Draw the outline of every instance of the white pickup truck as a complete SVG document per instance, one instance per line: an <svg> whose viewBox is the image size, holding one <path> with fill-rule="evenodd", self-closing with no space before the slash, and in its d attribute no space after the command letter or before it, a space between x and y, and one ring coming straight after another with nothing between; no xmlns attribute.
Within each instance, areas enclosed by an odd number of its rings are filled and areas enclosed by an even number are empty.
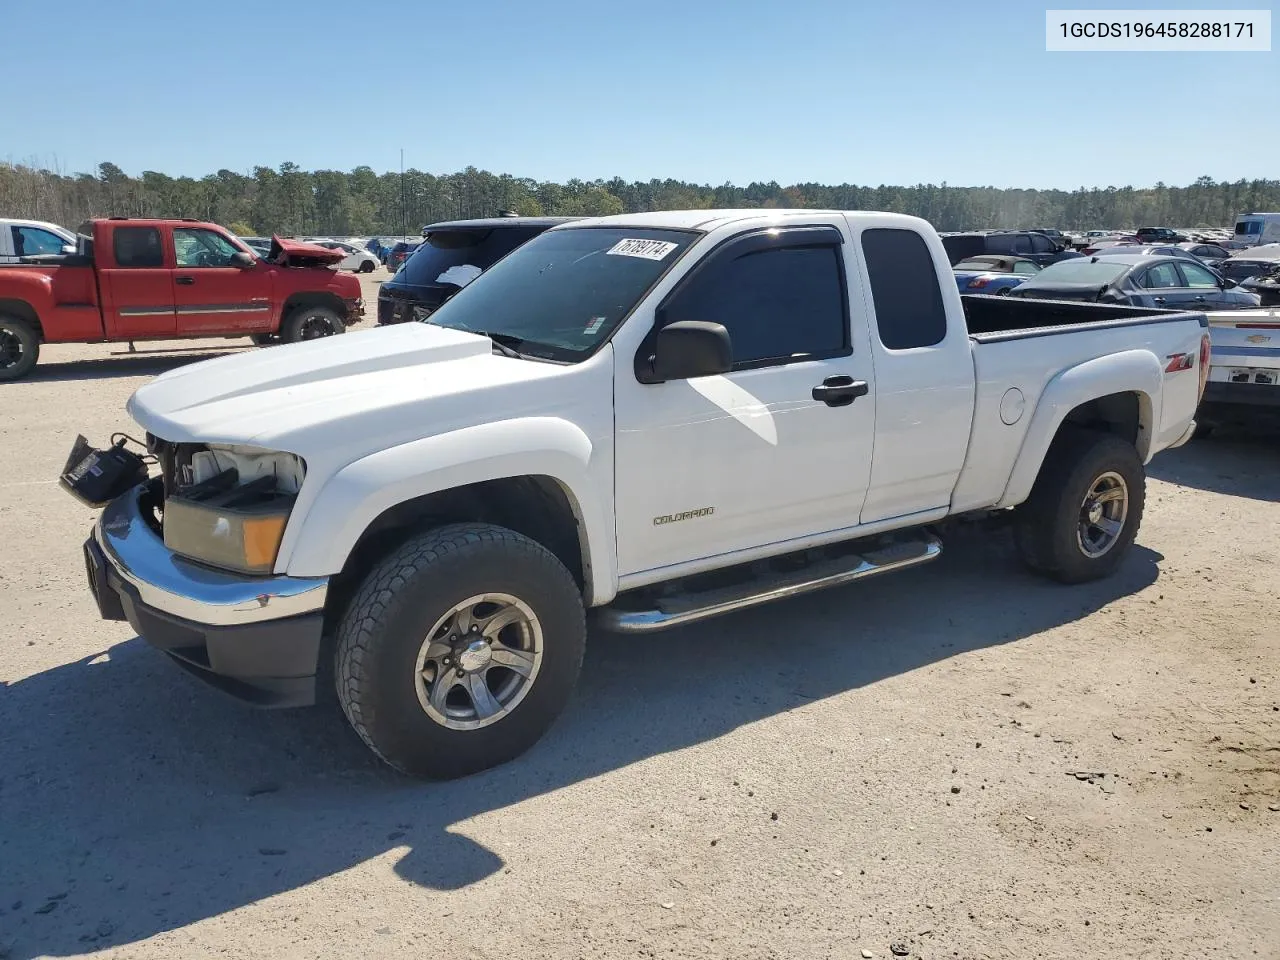
<svg viewBox="0 0 1280 960"><path fill-rule="evenodd" d="M697 211L629 215L565 223L512 252L425 321L212 360L171 371L137 390L127 407L160 465L159 475L110 500L85 546L90 583L105 619L127 619L142 637L206 680L259 705L304 705L333 683L349 721L378 756L411 775L451 778L506 761L534 744L565 706L580 671L589 613L607 628L642 633L929 561L940 553L937 525L951 517L1006 511L1027 564L1066 583L1106 576L1122 561L1138 530L1144 503L1144 465L1159 452L1188 441L1204 384L1209 343L1203 314L958 295L941 239L924 220L886 213L797 210Z"/></svg>
<svg viewBox="0 0 1280 960"><path fill-rule="evenodd" d="M19 263L23 257L47 254L73 253L77 243L76 234L56 224L41 221L9 219L0 219L0 263Z"/></svg>

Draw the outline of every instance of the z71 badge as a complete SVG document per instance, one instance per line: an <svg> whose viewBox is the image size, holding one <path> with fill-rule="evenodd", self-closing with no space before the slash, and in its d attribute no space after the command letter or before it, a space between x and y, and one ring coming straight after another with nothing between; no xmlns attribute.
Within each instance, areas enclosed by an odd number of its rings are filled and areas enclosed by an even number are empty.
<svg viewBox="0 0 1280 960"><path fill-rule="evenodd" d="M660 516L653 518L653 523L655 526L678 522L689 519L709 516L714 513L714 507L709 506L693 510L686 511L670 515Z"/></svg>

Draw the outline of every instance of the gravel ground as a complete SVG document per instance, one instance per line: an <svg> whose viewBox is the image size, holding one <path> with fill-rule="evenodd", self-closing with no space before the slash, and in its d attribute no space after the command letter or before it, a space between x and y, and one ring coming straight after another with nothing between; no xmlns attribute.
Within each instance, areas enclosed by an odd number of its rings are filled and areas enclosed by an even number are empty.
<svg viewBox="0 0 1280 960"><path fill-rule="evenodd" d="M953 536L937 564L644 640L593 634L577 698L549 736L523 759L480 776L447 784L413 783L377 767L335 709L257 713L191 680L118 623L100 622L85 584L80 545L93 518L53 483L77 430L102 443L112 429L130 429L122 404L145 379L201 354L185 351L128 357L112 346L51 347L31 380L3 386L0 605L0 956L195 957L252 952L274 958L352 956L825 958L916 957L1246 956L1280 958L1280 566L1280 449L1274 437L1238 435L1194 443L1155 461L1140 543L1115 579L1066 588L1023 574L1003 537L972 530Z"/></svg>

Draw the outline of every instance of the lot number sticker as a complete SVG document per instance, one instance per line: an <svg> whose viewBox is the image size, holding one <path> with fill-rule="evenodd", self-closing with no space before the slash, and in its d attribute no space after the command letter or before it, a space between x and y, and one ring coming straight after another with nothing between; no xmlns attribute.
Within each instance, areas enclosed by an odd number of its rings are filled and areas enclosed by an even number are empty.
<svg viewBox="0 0 1280 960"><path fill-rule="evenodd" d="M644 239L623 239L606 252L610 255L618 255L636 257L657 261L662 260L678 245L673 242Z"/></svg>

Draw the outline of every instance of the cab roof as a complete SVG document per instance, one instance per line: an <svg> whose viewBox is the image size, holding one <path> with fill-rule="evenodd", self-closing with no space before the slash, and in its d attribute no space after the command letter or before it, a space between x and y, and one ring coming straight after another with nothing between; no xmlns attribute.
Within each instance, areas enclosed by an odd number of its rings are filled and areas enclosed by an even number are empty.
<svg viewBox="0 0 1280 960"><path fill-rule="evenodd" d="M873 214L878 217L899 217L905 222L917 222L918 218L867 211L847 211L828 209L784 208L744 208L740 209L709 209L660 211L624 214L592 218L561 226L555 229L571 229L597 227L620 227L710 231L726 225L763 219L782 220L823 215Z"/></svg>

